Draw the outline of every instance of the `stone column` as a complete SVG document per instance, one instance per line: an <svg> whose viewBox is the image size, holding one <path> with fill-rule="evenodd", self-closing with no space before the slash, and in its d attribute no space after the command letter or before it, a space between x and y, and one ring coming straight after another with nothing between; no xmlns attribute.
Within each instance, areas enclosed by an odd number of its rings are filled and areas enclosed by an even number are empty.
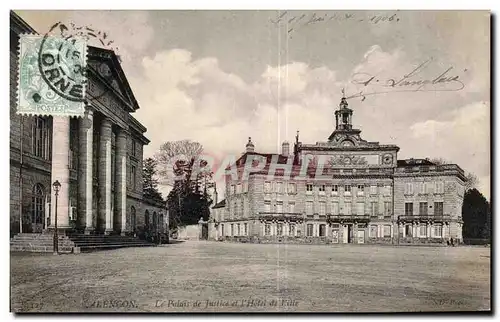
<svg viewBox="0 0 500 322"><path fill-rule="evenodd" d="M105 220L105 233L110 234L113 230L113 217L111 211L111 155L112 125L109 119L105 118L101 122L100 135L99 158L99 191L100 195L99 210L99 214L100 218Z"/></svg>
<svg viewBox="0 0 500 322"><path fill-rule="evenodd" d="M117 136L116 149L116 184L115 191L116 197L115 206L117 210L117 215L120 220L118 220L121 224L121 235L125 235L128 231L127 222L127 206L126 202L127 188L127 164L126 160L127 156L127 144L128 134L125 129L120 129Z"/></svg>
<svg viewBox="0 0 500 322"><path fill-rule="evenodd" d="M57 202L57 222L58 230L64 231L69 228L69 202L70 204L69 187L70 183L69 176L69 155L70 125L70 118L62 116L53 116L52 148L51 186L49 188L51 191L51 215L50 228L55 229L55 208L56 196L52 184L57 180L61 185L58 195Z"/></svg>
<svg viewBox="0 0 500 322"><path fill-rule="evenodd" d="M93 186L93 110L88 106L85 115L85 116L79 119L79 145L80 143L79 152L78 186L78 202L79 212L84 217L81 223L85 223L85 234L89 234L94 231L92 206Z"/></svg>

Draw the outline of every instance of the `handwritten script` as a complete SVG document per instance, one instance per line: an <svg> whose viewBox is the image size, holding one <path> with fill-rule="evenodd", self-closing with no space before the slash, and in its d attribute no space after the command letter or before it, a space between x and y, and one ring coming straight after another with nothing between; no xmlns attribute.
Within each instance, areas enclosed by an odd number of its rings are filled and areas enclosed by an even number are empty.
<svg viewBox="0 0 500 322"><path fill-rule="evenodd" d="M460 76L453 72L454 68L453 66L435 71L431 71L436 75L429 78L419 75L425 70L430 70L430 65L434 58L431 57L406 74L392 78L385 78L370 74L361 72L353 74L351 83L357 85L361 85L366 88L353 95L351 95L347 98L361 97L363 101L366 96L386 93L403 92L430 92L453 91L461 91L466 85L460 80ZM467 72L467 68L462 71Z"/></svg>
<svg viewBox="0 0 500 322"><path fill-rule="evenodd" d="M287 25L288 30L287 31L289 34L303 27L309 26L314 24L325 23L333 21L347 21L364 22L373 24L399 22L399 19L396 13L385 15L378 15L364 16L354 13L343 12L321 13L312 12L310 13L304 13L296 15L288 11L284 11L279 14L277 18L269 20L275 25L279 25L283 24Z"/></svg>

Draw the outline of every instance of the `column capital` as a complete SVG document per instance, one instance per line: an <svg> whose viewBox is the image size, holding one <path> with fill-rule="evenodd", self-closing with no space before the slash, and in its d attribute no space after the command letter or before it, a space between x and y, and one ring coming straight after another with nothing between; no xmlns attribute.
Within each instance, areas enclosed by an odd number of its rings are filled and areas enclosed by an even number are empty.
<svg viewBox="0 0 500 322"><path fill-rule="evenodd" d="M129 137L131 133L130 134L130 130L125 128L119 127L117 132L117 136L120 137Z"/></svg>
<svg viewBox="0 0 500 322"><path fill-rule="evenodd" d="M113 123L111 121L108 117L104 117L101 122L101 127L104 128L112 128Z"/></svg>
<svg viewBox="0 0 500 322"><path fill-rule="evenodd" d="M85 114L89 116L93 116L94 113L96 109L91 105L86 105L85 108Z"/></svg>

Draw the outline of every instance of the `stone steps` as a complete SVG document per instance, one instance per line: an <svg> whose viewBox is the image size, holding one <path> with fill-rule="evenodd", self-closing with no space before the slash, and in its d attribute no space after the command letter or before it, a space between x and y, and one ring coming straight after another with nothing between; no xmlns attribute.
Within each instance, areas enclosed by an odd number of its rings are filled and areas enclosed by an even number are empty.
<svg viewBox="0 0 500 322"><path fill-rule="evenodd" d="M112 249L128 247L144 247L157 246L154 243L129 236L111 235L93 235L71 234L67 236L63 235L58 236L59 248L59 253L73 253L86 252L95 250ZM33 252L53 252L53 235L44 233L40 234L35 234L24 233L13 236L10 241L10 251Z"/></svg>

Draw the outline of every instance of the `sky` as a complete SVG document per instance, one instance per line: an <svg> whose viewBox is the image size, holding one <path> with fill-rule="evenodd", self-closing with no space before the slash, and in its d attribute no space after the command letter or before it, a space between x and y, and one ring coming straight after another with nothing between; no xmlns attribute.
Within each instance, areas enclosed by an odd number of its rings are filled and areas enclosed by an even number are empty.
<svg viewBox="0 0 500 322"><path fill-rule="evenodd" d="M144 149L144 157L154 156L163 142L188 139L202 143L206 154L222 159L227 155L241 155L250 136L258 152L277 153L284 139L292 143L298 129L302 143L326 142L334 127L334 110L338 107L343 88L353 111L353 126L361 130L362 139L400 146L398 158L443 158L476 175L480 179L478 188L489 200L490 196L490 14L484 11L191 11L15 11L40 33L44 33L55 23L59 21L106 31L122 61L122 66L140 106L134 116L148 128L146 135L152 142Z"/></svg>

